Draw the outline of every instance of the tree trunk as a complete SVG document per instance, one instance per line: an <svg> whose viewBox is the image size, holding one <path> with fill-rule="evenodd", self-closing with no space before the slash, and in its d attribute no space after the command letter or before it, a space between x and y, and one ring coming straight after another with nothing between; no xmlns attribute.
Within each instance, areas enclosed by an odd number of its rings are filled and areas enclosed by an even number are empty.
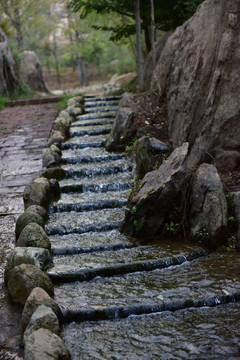
<svg viewBox="0 0 240 360"><path fill-rule="evenodd" d="M144 29L145 40L146 50L147 48L147 53L149 53L151 51L152 47L150 35L149 28L147 25Z"/></svg>
<svg viewBox="0 0 240 360"><path fill-rule="evenodd" d="M142 49L141 30L140 10L140 1L138 0L134 0L134 8L136 25L136 29L137 49L137 58L138 78L138 87L141 92L143 89L143 56Z"/></svg>
<svg viewBox="0 0 240 360"><path fill-rule="evenodd" d="M20 12L18 7L14 8L15 17L14 22L14 26L16 30L17 36L16 34L17 45L20 52L23 50L23 41L22 26L20 16Z"/></svg>
<svg viewBox="0 0 240 360"><path fill-rule="evenodd" d="M79 83L82 86L88 86L88 78L86 70L84 58L78 55L77 58L77 67Z"/></svg>
<svg viewBox="0 0 240 360"><path fill-rule="evenodd" d="M153 66L155 69L156 61L156 55L155 38L155 32L156 34L155 27L155 21L154 4L154 0L150 0L151 2L151 31L152 47L152 52Z"/></svg>
<svg viewBox="0 0 240 360"><path fill-rule="evenodd" d="M59 68L58 51L57 41L56 38L56 34L54 30L53 34L54 46L53 52L55 60L55 65L57 76L57 81L59 86L61 87L61 80Z"/></svg>

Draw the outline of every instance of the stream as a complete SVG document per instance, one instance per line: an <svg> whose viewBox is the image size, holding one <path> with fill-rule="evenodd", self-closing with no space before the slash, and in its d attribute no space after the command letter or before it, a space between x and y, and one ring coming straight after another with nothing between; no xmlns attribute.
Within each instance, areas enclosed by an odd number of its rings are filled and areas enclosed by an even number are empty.
<svg viewBox="0 0 240 360"><path fill-rule="evenodd" d="M100 360L112 359L116 360L161 359L194 359L235 360L240 358L240 256L233 251L209 253L199 246L171 239L163 239L147 244L142 244L120 233L119 228L123 219L133 173L132 163L122 154L108 152L103 148L106 137L110 132L119 101L118 97L95 98L91 97L85 99L86 114L80 115L70 128L70 139L62 145L62 166L65 171L65 178L60 181L61 199L50 207L50 218L45 229L51 240L54 257L54 267L47 271L55 286L55 299L63 311L62 337L70 351L73 360Z"/></svg>

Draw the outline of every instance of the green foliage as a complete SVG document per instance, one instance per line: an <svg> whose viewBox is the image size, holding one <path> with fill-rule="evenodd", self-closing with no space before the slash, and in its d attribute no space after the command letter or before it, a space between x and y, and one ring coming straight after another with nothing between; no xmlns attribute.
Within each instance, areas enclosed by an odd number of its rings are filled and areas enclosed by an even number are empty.
<svg viewBox="0 0 240 360"><path fill-rule="evenodd" d="M73 96L74 95L65 95L60 98L60 99L57 103L57 111L59 112L67 108L67 103L69 99L73 98ZM74 96L82 96L82 94L78 93L80 94L75 94Z"/></svg>
<svg viewBox="0 0 240 360"><path fill-rule="evenodd" d="M179 228L179 223L176 223L172 221L170 223L166 223L165 226L166 231L170 234L168 235L172 235L176 233Z"/></svg>
<svg viewBox="0 0 240 360"><path fill-rule="evenodd" d="M206 226L202 227L199 226L194 229L194 231L196 240L201 244L205 242L209 239L209 234L207 229Z"/></svg>
<svg viewBox="0 0 240 360"><path fill-rule="evenodd" d="M0 97L0 110L2 110L6 107L6 103L9 99L5 97Z"/></svg>
<svg viewBox="0 0 240 360"><path fill-rule="evenodd" d="M131 141L129 145L126 146L125 151L127 154L131 153L131 152L136 146L138 139L139 138L134 137L132 141Z"/></svg>
<svg viewBox="0 0 240 360"><path fill-rule="evenodd" d="M148 189L147 192L148 195L152 193L154 191L154 187L153 189L152 187Z"/></svg>

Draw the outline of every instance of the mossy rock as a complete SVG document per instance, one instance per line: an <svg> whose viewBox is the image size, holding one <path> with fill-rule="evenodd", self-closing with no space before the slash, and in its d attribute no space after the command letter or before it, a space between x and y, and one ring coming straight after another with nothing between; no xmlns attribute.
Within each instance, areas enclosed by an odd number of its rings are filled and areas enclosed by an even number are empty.
<svg viewBox="0 0 240 360"><path fill-rule="evenodd" d="M39 214L30 212L25 212L19 216L17 220L16 225L15 232L16 238L17 240L23 230L27 225L31 223L35 223L39 225L42 229L44 227L44 223L43 219Z"/></svg>
<svg viewBox="0 0 240 360"><path fill-rule="evenodd" d="M33 247L44 248L50 250L51 248L51 243L43 228L36 223L30 223L24 228L19 237L17 242L17 246L20 247Z"/></svg>
<svg viewBox="0 0 240 360"><path fill-rule="evenodd" d="M10 273L8 283L7 285L9 293L12 299L15 303L19 303L22 305L24 305L26 301L32 290L36 287L40 287L44 289L50 296L54 296L54 288L52 283L49 277L42 271L36 266L28 264L21 264L21 265L14 267Z"/></svg>

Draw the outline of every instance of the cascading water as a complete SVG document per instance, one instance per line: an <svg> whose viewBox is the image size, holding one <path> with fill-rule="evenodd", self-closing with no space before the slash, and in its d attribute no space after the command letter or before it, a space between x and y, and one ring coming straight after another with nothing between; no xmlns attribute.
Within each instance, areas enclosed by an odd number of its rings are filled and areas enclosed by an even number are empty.
<svg viewBox="0 0 240 360"><path fill-rule="evenodd" d="M61 191L61 199L52 205L46 230L50 237L54 256L54 267L47 272L55 285L55 298L62 310L64 323L62 330L62 336L72 355L72 359L122 359L240 359L239 331L240 323L240 284L239 279L240 257L234 253L219 253L209 254L201 247L168 239L145 245L123 235L118 230L123 218L132 176L132 165L122 154L108 153L104 148L104 142L112 124L119 98L115 97L87 98L85 104L87 114L79 116L76 122L71 125L70 139L62 145L63 154L62 165L65 170L65 178L60 181Z"/></svg>

